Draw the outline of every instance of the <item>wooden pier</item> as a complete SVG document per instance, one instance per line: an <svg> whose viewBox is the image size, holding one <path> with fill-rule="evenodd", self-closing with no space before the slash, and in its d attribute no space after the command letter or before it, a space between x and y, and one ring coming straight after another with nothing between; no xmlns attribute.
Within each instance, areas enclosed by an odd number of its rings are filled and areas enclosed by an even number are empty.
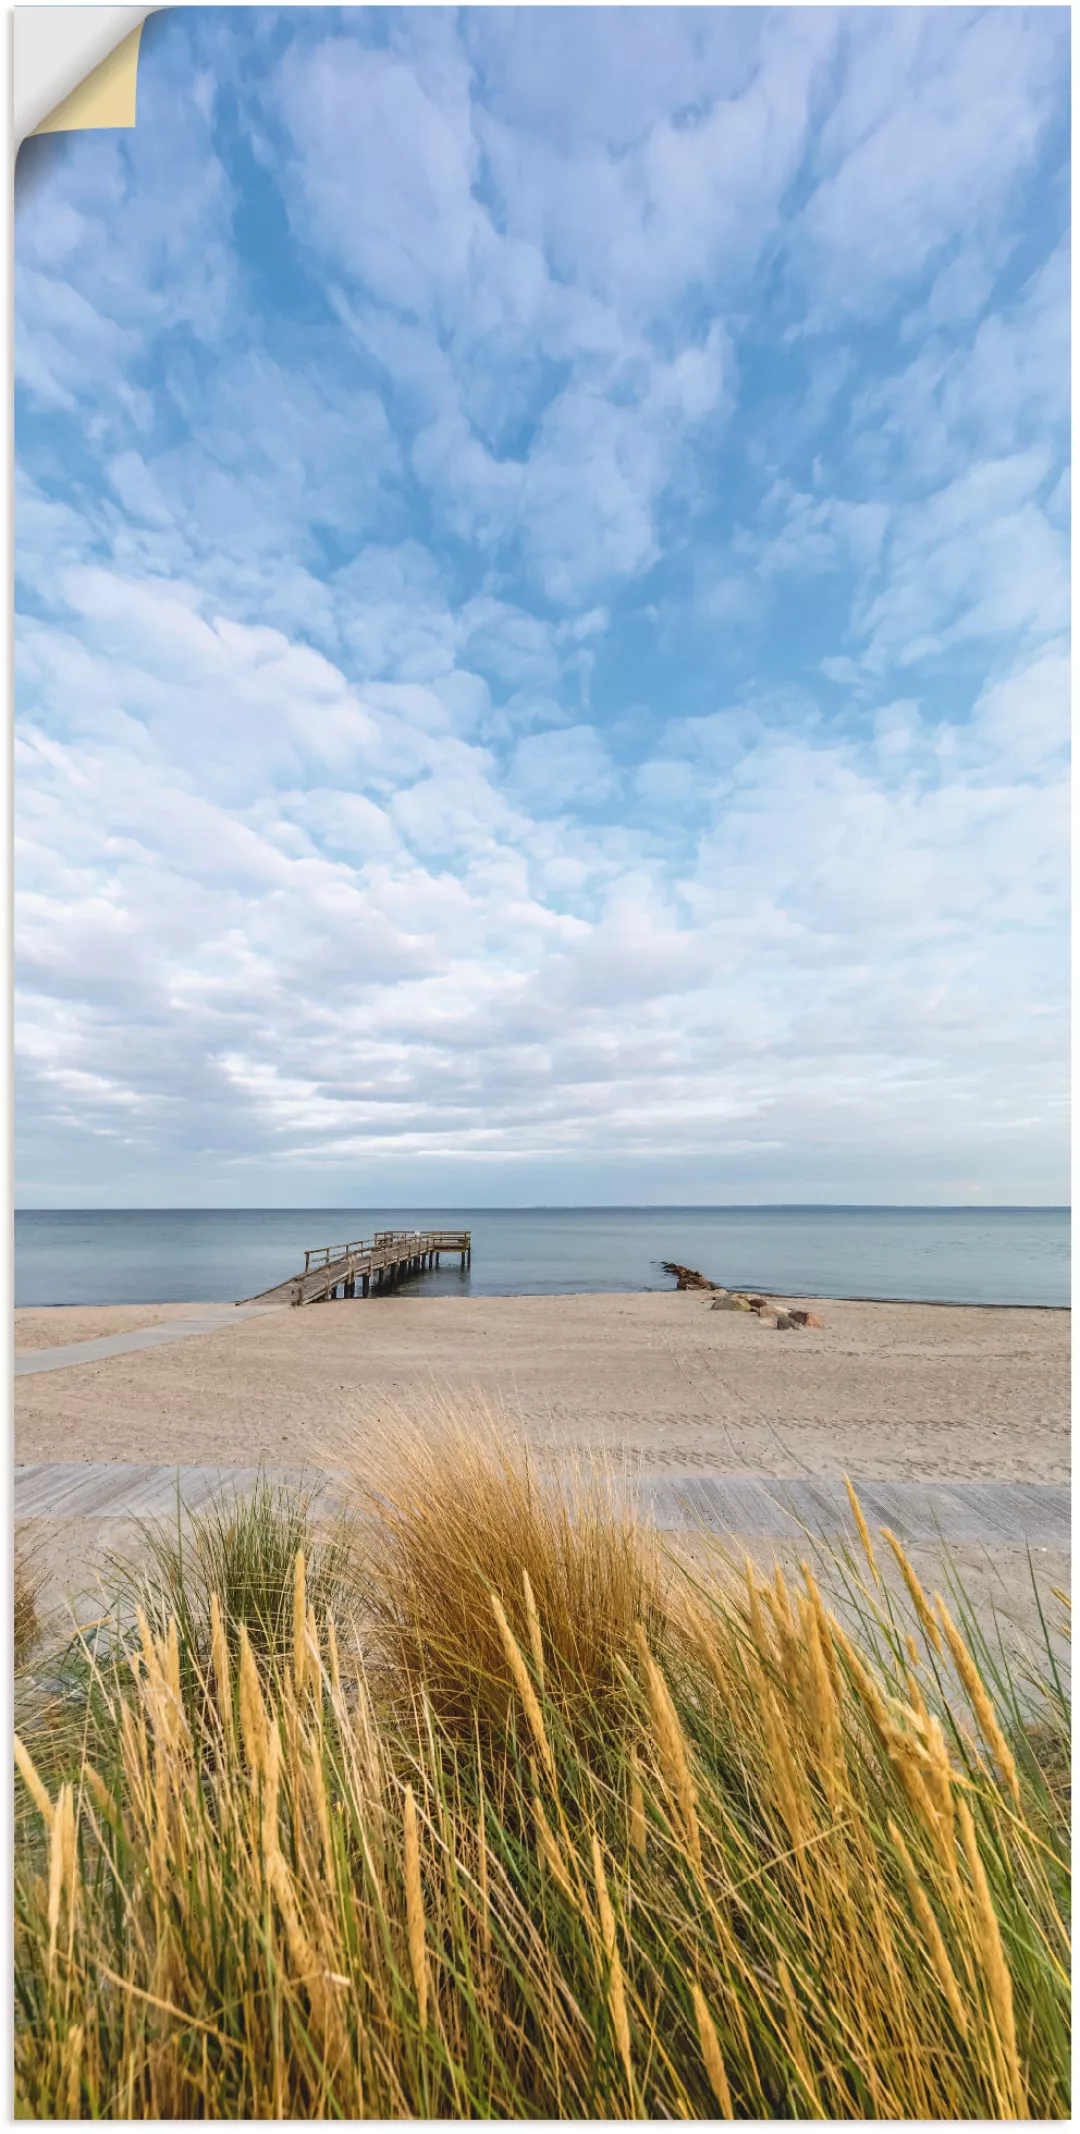
<svg viewBox="0 0 1080 2134"><path fill-rule="evenodd" d="M459 1255L461 1270L471 1265L471 1233L467 1231L377 1232L373 1239L308 1249L303 1271L244 1303L303 1305L379 1293L439 1266L444 1255Z"/></svg>

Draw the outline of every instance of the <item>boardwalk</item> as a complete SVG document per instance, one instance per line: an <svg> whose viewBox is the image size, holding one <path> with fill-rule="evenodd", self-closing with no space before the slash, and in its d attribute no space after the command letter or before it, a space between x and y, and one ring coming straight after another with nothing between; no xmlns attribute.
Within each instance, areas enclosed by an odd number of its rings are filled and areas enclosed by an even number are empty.
<svg viewBox="0 0 1080 2134"><path fill-rule="evenodd" d="M284 1304L305 1305L343 1297L368 1296L372 1290L389 1288L440 1265L443 1256L459 1256L462 1270L471 1264L471 1235L468 1231L437 1231L415 1232L377 1232L372 1240L309 1249L305 1254L304 1270L254 1297L242 1301L248 1304Z"/></svg>
<svg viewBox="0 0 1080 2134"><path fill-rule="evenodd" d="M13 1374L17 1377L68 1368L104 1360L133 1351L146 1349L220 1331L252 1317L260 1316L273 1306L229 1307L214 1313L46 1349L15 1353Z"/></svg>
<svg viewBox="0 0 1080 2134"><path fill-rule="evenodd" d="M627 1492L643 1516L667 1531L730 1533L741 1537L797 1540L803 1529L823 1538L855 1539L855 1530L843 1482L831 1479L778 1479L765 1476L704 1475L693 1478L642 1476L626 1481ZM920 1484L858 1480L856 1488L872 1531L887 1524L903 1542L983 1543L991 1547L1069 1546L1069 1489L1053 1485L981 1482ZM15 1465L14 1509L16 1519L153 1517L175 1513L178 1492L187 1509L195 1511L219 1494L250 1491L260 1471L257 1467L181 1467L147 1464L38 1462ZM345 1478L340 1473L288 1468L261 1470L271 1479L295 1486L302 1483L331 1510Z"/></svg>

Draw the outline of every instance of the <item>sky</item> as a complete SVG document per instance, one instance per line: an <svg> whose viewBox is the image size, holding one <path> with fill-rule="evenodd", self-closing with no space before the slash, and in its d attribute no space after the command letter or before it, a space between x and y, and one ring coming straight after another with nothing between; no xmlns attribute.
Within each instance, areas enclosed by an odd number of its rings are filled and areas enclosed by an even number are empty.
<svg viewBox="0 0 1080 2134"><path fill-rule="evenodd" d="M21 151L17 183L16 1201L25 1207L825 1202L1038 1203L1067 1201L1066 872L1068 10L1063 8L289 9L167 9L144 28L135 130L43 137Z"/></svg>

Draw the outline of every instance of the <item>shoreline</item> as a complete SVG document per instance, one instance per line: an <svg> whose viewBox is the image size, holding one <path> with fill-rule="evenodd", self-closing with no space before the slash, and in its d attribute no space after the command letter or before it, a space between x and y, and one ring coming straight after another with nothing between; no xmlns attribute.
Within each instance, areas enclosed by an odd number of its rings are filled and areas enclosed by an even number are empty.
<svg viewBox="0 0 1080 2134"><path fill-rule="evenodd" d="M836 1303L938 1310L1037 1311L1071 1312L1071 1301L934 1298L809 1290L787 1291L755 1283L726 1285L729 1291L736 1288L764 1295L781 1303ZM608 1289L484 1290L425 1289L422 1275L399 1288L361 1301L372 1304L395 1302L495 1302L521 1299L617 1298L687 1294L669 1286ZM170 1312L239 1309L252 1300L231 1298L151 1299L139 1304L127 1298L54 1302L16 1303L13 1308L16 1326L20 1316L38 1312ZM703 1290L694 1293L707 1297L713 1293Z"/></svg>

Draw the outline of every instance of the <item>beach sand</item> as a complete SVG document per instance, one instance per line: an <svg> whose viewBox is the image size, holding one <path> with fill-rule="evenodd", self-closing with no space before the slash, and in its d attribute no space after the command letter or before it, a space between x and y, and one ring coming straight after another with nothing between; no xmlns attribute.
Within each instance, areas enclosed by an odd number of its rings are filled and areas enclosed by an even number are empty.
<svg viewBox="0 0 1080 2134"><path fill-rule="evenodd" d="M15 1311L14 1347L17 1354L67 1345L107 1336L124 1334L179 1319L197 1317L207 1308L189 1304L149 1304L125 1306L26 1307Z"/></svg>
<svg viewBox="0 0 1080 2134"><path fill-rule="evenodd" d="M518 1422L538 1463L557 1467L601 1450L641 1474L842 1475L885 1481L981 1480L1068 1483L1068 1312L818 1301L824 1329L782 1333L749 1316L712 1311L706 1292L447 1299L412 1290L380 1299L276 1311L204 1336L15 1381L15 1460L335 1467L388 1416L423 1414L434 1398L466 1401L477 1393ZM55 1591L75 1584L95 1545L118 1540L114 1521L25 1522ZM992 1592L1008 1614L1031 1618L1027 1552L995 1546L953 1552L981 1593ZM55 1344L118 1331L119 1312L78 1309L17 1314L16 1346L46 1318ZM212 1306L130 1308L131 1326L212 1310ZM1065 1583L1065 1551L1037 1553L1041 1584ZM940 1564L931 1546L921 1568L940 1583ZM771 1561L775 1545L755 1541L752 1552Z"/></svg>
<svg viewBox="0 0 1080 2134"><path fill-rule="evenodd" d="M820 1301L823 1330L768 1330L752 1316L712 1311L707 1292L426 1299L414 1291L380 1299L281 1310L196 1338L16 1381L16 1459L295 1465L333 1463L380 1410L420 1407L432 1394L466 1395L475 1388L519 1419L537 1455L554 1460L605 1446L642 1473L860 1474L884 1480L980 1479L1067 1482L1069 1313ZM50 1311L57 1344L118 1330L115 1311ZM178 1317L212 1307L172 1307Z"/></svg>

